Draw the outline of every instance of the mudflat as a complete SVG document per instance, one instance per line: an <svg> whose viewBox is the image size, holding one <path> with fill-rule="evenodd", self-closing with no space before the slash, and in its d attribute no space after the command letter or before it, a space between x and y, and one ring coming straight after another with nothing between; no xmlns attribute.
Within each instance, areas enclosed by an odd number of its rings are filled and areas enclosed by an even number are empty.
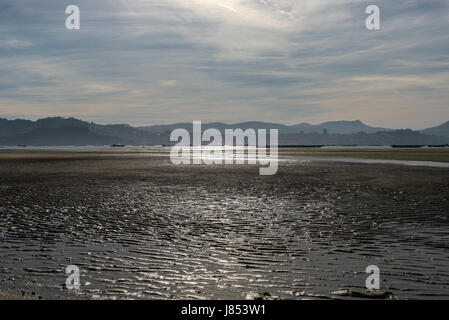
<svg viewBox="0 0 449 320"><path fill-rule="evenodd" d="M288 148L280 149L280 154L286 156L324 157L336 157L349 158L372 159L398 160L415 161L428 161L449 162L449 147L421 148L375 148L377 147L365 148L361 147L355 148L348 147L344 148L335 148L329 147L327 148Z"/></svg>
<svg viewBox="0 0 449 320"><path fill-rule="evenodd" d="M259 166L239 165L173 165L165 153L145 152L24 152L0 152L0 291L27 297L99 299L119 298L146 299L236 299L261 297L276 299L329 298L344 299L352 297L338 294L344 290L364 290L366 277L365 268L370 265L378 265L381 277L381 289L391 292L390 298L449 298L449 169L400 165L343 163L316 161L282 161L275 176L259 176ZM76 291L65 289L65 267L76 264L81 271L81 289Z"/></svg>

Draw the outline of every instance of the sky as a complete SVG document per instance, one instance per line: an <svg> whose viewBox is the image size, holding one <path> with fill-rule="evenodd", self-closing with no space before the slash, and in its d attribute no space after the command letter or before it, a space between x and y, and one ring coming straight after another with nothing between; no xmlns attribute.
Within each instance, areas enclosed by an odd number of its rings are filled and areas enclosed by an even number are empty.
<svg viewBox="0 0 449 320"><path fill-rule="evenodd" d="M206 122L218 121L232 123L255 120L293 124L304 122L316 123L339 120L360 120L373 126L420 129L437 125L449 120L449 0L379 0L141 0L1 0L0 5L0 117L34 119L50 116L74 117L99 123L128 123L132 125L162 124L200 120ZM80 8L81 30L67 30L65 8L75 4ZM376 4L380 9L380 30L367 30L365 8Z"/></svg>

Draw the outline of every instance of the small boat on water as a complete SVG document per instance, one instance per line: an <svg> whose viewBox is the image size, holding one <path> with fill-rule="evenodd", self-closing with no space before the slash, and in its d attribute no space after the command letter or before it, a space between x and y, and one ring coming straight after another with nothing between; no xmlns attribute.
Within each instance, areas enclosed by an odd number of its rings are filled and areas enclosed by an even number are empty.
<svg viewBox="0 0 449 320"><path fill-rule="evenodd" d="M125 147L125 145L121 144L114 144L110 145L110 147Z"/></svg>

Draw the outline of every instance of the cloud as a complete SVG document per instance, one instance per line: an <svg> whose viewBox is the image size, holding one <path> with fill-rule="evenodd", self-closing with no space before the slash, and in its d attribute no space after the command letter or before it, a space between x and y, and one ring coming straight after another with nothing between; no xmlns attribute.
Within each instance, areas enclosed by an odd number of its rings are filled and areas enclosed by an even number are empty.
<svg viewBox="0 0 449 320"><path fill-rule="evenodd" d="M360 119L375 125L427 127L449 118L448 97L449 69L448 2L443 0L375 1L381 9L381 31L370 31L365 28L365 9L372 1L338 0L167 0L75 1L81 11L81 31L65 30L65 3L48 0L2 0L0 9L0 115L22 114L34 118L50 115L72 115L102 122L129 122L135 124L167 123L196 119L206 121L236 121L253 120L278 121L286 123L313 122L338 119Z"/></svg>

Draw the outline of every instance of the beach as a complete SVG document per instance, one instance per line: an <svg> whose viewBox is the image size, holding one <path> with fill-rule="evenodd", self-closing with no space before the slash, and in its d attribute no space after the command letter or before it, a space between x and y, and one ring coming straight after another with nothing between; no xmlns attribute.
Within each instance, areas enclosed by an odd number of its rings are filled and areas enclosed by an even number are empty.
<svg viewBox="0 0 449 320"><path fill-rule="evenodd" d="M251 299L263 297L268 299L351 299L338 293L344 290L365 290L366 266L375 265L380 269L381 289L390 292L389 299L449 299L449 169L435 167L286 159L280 163L277 175L260 177L257 165L173 165L165 152L149 151L37 151L15 150L0 152L0 292L27 298L61 299ZM65 289L67 265L79 266L81 285L79 290ZM447 161L447 150L426 158L422 150L409 160ZM298 156L293 150L281 150L280 155ZM407 160L402 155L388 159Z"/></svg>

